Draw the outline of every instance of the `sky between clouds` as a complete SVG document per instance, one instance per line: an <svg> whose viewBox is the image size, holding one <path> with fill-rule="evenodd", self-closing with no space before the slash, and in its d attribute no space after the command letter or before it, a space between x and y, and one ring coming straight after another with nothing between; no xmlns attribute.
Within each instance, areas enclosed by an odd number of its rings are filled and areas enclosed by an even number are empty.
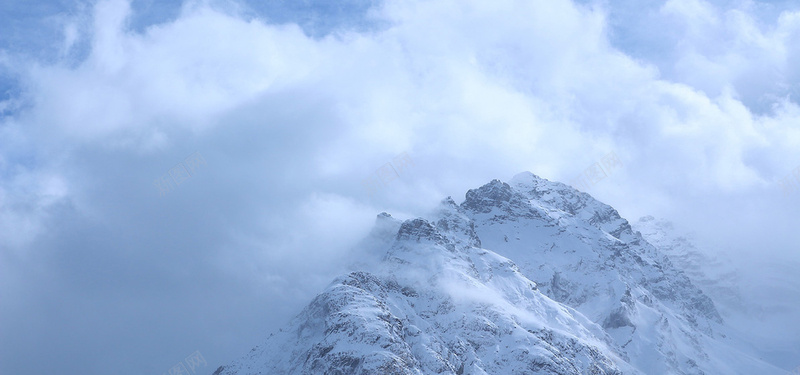
<svg viewBox="0 0 800 375"><path fill-rule="evenodd" d="M198 349L214 369L245 352L283 324L356 258L350 248L370 230L376 214L384 210L402 218L423 215L448 194L460 202L468 189L527 170L546 178L568 183L613 151L623 165L587 190L632 221L649 214L671 219L680 227L696 232L711 251L746 269L748 283L760 291L756 302L776 312L775 324L796 324L798 287L779 285L798 263L800 189L787 193L781 185L800 165L800 5L790 2L672 0L668 1L351 1L333 5L322 1L246 3L242 2L64 1L4 5L0 33L0 293L0 373L158 374ZM187 180L163 193L153 183L193 154L204 159ZM414 162L396 179L371 192L363 184L403 152ZM766 279L767 264L783 264L785 276ZM774 345L782 345L796 332L790 330Z"/></svg>

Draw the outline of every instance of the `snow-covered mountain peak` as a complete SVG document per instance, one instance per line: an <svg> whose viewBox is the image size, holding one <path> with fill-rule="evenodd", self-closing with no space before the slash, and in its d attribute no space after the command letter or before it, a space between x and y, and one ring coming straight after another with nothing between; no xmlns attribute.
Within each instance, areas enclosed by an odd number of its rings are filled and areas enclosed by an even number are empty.
<svg viewBox="0 0 800 375"><path fill-rule="evenodd" d="M337 279L282 331L241 360L219 371L222 375L293 374L629 374L775 373L773 367L739 354L720 340L714 329L723 323L712 301L661 252L642 238L613 208L566 185L548 181L528 172L515 176L509 184L496 179L467 193L461 205L448 196L425 218L398 221L386 213L379 214L368 241L361 243L374 254L385 253L381 262Z"/></svg>
<svg viewBox="0 0 800 375"><path fill-rule="evenodd" d="M527 219L545 222L555 222L565 220L572 223L577 227L582 227L587 224L598 228L612 237L625 241L637 242L641 238L634 235L627 220L623 219L614 208L596 200L589 195L559 182L552 182L528 172L517 174L508 184L499 180L494 180L479 188L469 190L464 201L460 206L464 212L470 212L474 214L484 214L490 221L503 222Z"/></svg>
<svg viewBox="0 0 800 375"><path fill-rule="evenodd" d="M599 203L588 195L560 182L553 182L537 176L530 172L524 172L516 175L511 179L510 184L513 188L524 195L529 199L537 202L550 209L554 209L562 211L570 215L574 215L584 208L590 203Z"/></svg>
<svg viewBox="0 0 800 375"><path fill-rule="evenodd" d="M488 213L495 209L511 214L526 207L525 198L516 191L512 189L510 185L499 180L494 180L478 188L467 191L466 195L466 199L461 205L461 207L471 211Z"/></svg>
<svg viewBox="0 0 800 375"><path fill-rule="evenodd" d="M520 191L528 193L532 193L538 191L542 192L549 191L553 191L570 192L574 190L569 186L559 182L550 181L544 178L538 176L528 171L515 175L509 182L510 185L516 188Z"/></svg>

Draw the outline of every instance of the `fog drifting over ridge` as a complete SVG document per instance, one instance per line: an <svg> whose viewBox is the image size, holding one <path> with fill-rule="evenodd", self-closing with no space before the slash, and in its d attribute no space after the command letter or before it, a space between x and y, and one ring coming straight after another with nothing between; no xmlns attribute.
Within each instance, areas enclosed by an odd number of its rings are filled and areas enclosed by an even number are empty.
<svg viewBox="0 0 800 375"><path fill-rule="evenodd" d="M17 373L161 373L196 350L217 365L243 353L282 324L352 261L350 248L367 233L381 210L400 218L423 215L447 195L460 202L466 190L525 171L568 184L612 152L623 165L586 189L633 222L641 215L660 215L697 234L708 248L744 269L755 303L780 313L773 343L786 346L796 335L798 279L785 279L798 263L800 189L782 187L800 167L800 10L789 2L672 0L637 3L622 1L444 1L348 2L339 9L310 1L301 6L271 2L269 6L230 2L155 3L146 1L54 2L5 14L21 22L4 22L0 66L4 94L0 106L0 310L0 372ZM204 159L188 178L162 192L153 184L197 153ZM369 185L402 155L412 160L395 178ZM785 276L777 276L767 264L783 264Z"/></svg>

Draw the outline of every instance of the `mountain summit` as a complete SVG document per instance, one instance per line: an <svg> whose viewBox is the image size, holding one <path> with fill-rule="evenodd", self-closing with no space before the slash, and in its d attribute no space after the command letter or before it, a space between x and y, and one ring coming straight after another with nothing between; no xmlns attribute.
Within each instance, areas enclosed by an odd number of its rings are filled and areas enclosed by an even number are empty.
<svg viewBox="0 0 800 375"><path fill-rule="evenodd" d="M448 197L428 216L401 222L382 212L370 236L385 246L380 264L338 278L281 331L274 334L244 357L217 370L216 375L295 374L756 374L782 374L781 370L742 353L718 330L725 324L712 301L668 257L645 240L615 209L566 185L540 178L528 172L517 175L508 183L497 180L467 192L461 205Z"/></svg>

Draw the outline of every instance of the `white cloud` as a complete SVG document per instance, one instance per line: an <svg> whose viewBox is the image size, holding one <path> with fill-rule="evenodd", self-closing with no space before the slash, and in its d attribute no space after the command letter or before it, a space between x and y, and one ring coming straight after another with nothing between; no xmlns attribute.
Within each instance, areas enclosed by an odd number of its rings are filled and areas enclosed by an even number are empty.
<svg viewBox="0 0 800 375"><path fill-rule="evenodd" d="M198 296L215 280L220 294L252 299L233 310L217 312L216 318L237 320L235 327L210 327L243 333L239 342L227 349L195 335L187 354L203 345L233 356L278 325L350 260L349 247L368 230L378 211L417 215L448 194L461 199L466 189L525 170L567 182L611 150L623 160L624 169L595 185L592 192L627 215L662 214L702 227L709 236L734 245L754 231L777 231L765 244L773 256L787 256L794 243L791 226L773 229L768 220L797 223L792 205L800 202L798 195L782 197L776 182L800 163L798 43L800 13L787 12L767 21L748 7L732 8L699 0L672 0L654 8L626 9L654 22L644 27L631 17L628 24L660 51L616 41L615 2L601 6L576 5L569 1L390 1L376 6L365 20L376 25L366 30L338 29L324 37L311 37L295 24L271 24L202 3L186 4L177 19L136 31L129 27L132 10L127 1L101 1L93 8L91 30L68 28L66 38L51 44L68 50L86 36L91 49L81 63L3 59L23 76L24 104L0 125L0 238L6 245L1 251L32 254L57 275L64 275L67 295L83 295L83 280L103 280L106 274L59 258L72 251L125 276L131 267L164 284L163 291ZM151 183L193 151L201 151L209 166L160 199ZM360 183L402 151L414 158L414 168L370 197ZM16 271L2 293L24 296L26 275ZM25 303L38 308L50 296L38 286ZM118 289L147 294L149 286L131 280ZM170 352L159 352L154 338L152 355L168 369ZM186 286L169 272L175 269L195 286ZM176 328L179 324L166 317L153 323ZM158 299L144 298L135 308L146 309ZM47 336L47 332L18 330L14 333ZM734 199L760 203L753 206L735 204ZM100 231L97 240L81 236ZM115 292L101 289L98 299ZM185 319L202 320L194 311ZM230 304L241 300L219 297Z"/></svg>

